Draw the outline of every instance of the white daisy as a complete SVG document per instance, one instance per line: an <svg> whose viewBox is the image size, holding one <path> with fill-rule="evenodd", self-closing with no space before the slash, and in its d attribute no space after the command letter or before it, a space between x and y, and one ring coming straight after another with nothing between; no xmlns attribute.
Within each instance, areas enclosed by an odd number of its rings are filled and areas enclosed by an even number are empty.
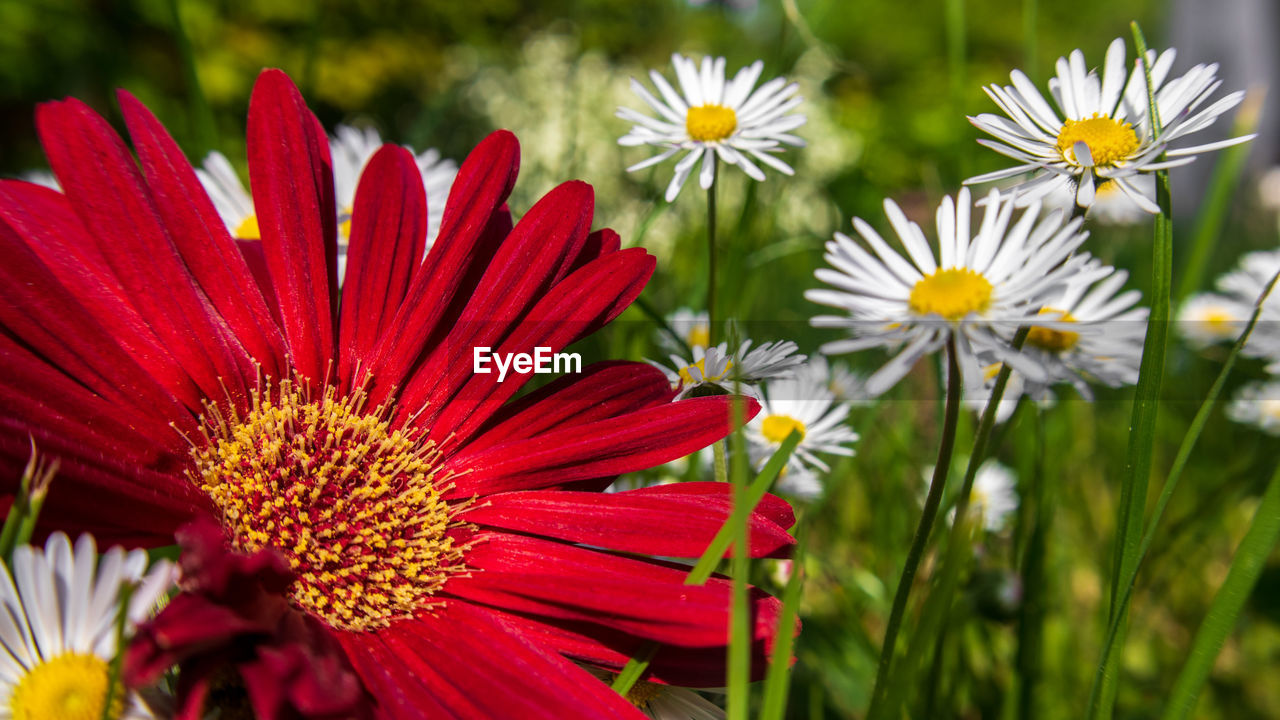
<svg viewBox="0 0 1280 720"><path fill-rule="evenodd" d="M710 332L708 314L704 311L696 311L686 308L680 308L666 318L668 327L680 336L685 346L679 346L665 329L659 329L658 334L659 343L669 352L683 352L685 348L708 347L710 339Z"/></svg>
<svg viewBox="0 0 1280 720"><path fill-rule="evenodd" d="M765 176L756 161L792 176L794 169L774 156L784 150L784 145L803 146L805 142L791 132L805 123L806 116L790 112L803 102L797 94L798 85L776 77L753 91L763 69L762 60L740 70L731 81L725 81L725 58L704 57L699 67L693 60L674 53L673 59L681 94L658 72L650 70L650 77L662 98L658 98L633 77L631 88L659 117L655 118L626 107L619 108L616 116L634 124L631 130L617 142L624 146L654 145L665 149L659 154L627 168L629 172L655 165L681 152L689 151L678 163L665 195L667 202L673 201L701 158L702 166L698 181L704 190L713 183L717 158L742 169L752 180L763 181Z"/></svg>
<svg viewBox="0 0 1280 720"><path fill-rule="evenodd" d="M338 276L340 284L345 274L351 215L360 176L368 161L383 143L377 131L370 128L362 130L340 124L330 142L338 226ZM209 154L197 174L214 203L216 209L231 234L241 239L259 239L260 233L251 195L246 190L238 175L225 156L216 151ZM439 151L430 149L415 156L427 196L428 224L425 245L429 249L438 233L445 203L458 168L454 161L441 159Z"/></svg>
<svg viewBox="0 0 1280 720"><path fill-rule="evenodd" d="M974 517L981 517L984 528L992 533L1003 528L1009 517L1016 509L1018 505L1016 478L1012 470L993 459L988 459L977 469L970 495L970 511Z"/></svg>
<svg viewBox="0 0 1280 720"><path fill-rule="evenodd" d="M740 387L743 393L756 397L760 394L754 386L767 379L791 376L805 360L805 355L796 353L798 346L789 340L764 343L752 349L753 341L748 339L742 342L733 353L729 352L727 341L709 348L694 345L692 359L688 360L675 354L669 356L672 367L649 361L663 371L673 387L682 389L675 399L681 399L700 390L712 394L722 394Z"/></svg>
<svg viewBox="0 0 1280 720"><path fill-rule="evenodd" d="M1149 222L1152 216L1128 196L1113 182L1101 182L1096 186L1094 203L1088 208L1087 218L1103 225L1116 226L1129 226ZM1045 201L1046 208L1063 208L1066 212L1071 212L1076 203L1076 194L1073 187L1063 185L1054 190ZM1130 183L1135 186L1144 197L1154 197L1155 189L1155 177L1150 174L1140 174L1130 179Z"/></svg>
<svg viewBox="0 0 1280 720"><path fill-rule="evenodd" d="M1235 422L1253 425L1271 435L1280 435L1280 381L1272 381L1251 383L1240 388L1226 409L1226 416Z"/></svg>
<svg viewBox="0 0 1280 720"><path fill-rule="evenodd" d="M1177 325L1182 335L1193 348L1202 349L1222 342L1232 342L1239 336L1252 313L1252 307L1233 298L1213 293L1201 293L1188 297L1178 310Z"/></svg>
<svg viewBox="0 0 1280 720"><path fill-rule="evenodd" d="M807 372L826 378L826 386L834 395L837 400L856 406L870 404L872 397L866 390L866 376L851 369L845 363L832 361L820 353L810 356L805 367Z"/></svg>
<svg viewBox="0 0 1280 720"><path fill-rule="evenodd" d="M11 572L0 572L0 601L8 612L0 613L0 643L6 652L0 654L0 718L44 718L64 720L98 720L102 715L109 678L109 663L116 655L117 595L123 583L136 584L126 616L129 627L145 618L175 581L174 565L159 560L147 572L147 554L140 550L127 553L115 546L99 559L93 538L82 534L73 549L66 535L54 532L42 548L23 545L15 549ZM141 699L116 692L118 708L114 716L129 720L154 717Z"/></svg>
<svg viewBox="0 0 1280 720"><path fill-rule="evenodd" d="M1242 257L1236 269L1219 278L1216 284L1219 291L1234 300L1245 308L1244 317L1245 323L1251 316L1264 290L1280 269L1280 250L1250 252ZM1280 374L1280 293L1273 291L1265 300L1257 323L1242 352L1247 356L1263 358L1269 362L1268 373Z"/></svg>
<svg viewBox="0 0 1280 720"><path fill-rule="evenodd" d="M745 429L753 462L760 467L773 455L793 430L800 433L801 439L788 461L778 489L800 496L813 497L822 489L812 471L830 472L830 468L816 453L851 456L855 453L850 446L860 436L845 424L849 410L849 404L837 403L824 369L809 365L796 372L794 377L770 381L765 389L761 410Z"/></svg>
<svg viewBox="0 0 1280 720"><path fill-rule="evenodd" d="M833 267L817 269L814 276L834 287L805 291L808 300L847 311L847 316L820 316L812 319L813 326L846 328L854 337L823 345L823 353L842 354L874 347L889 347L898 353L866 381L867 392L877 396L898 382L922 356L937 351L953 336L961 356L990 352L1034 380L1046 379L1046 370L1033 360L1013 352L1005 339L1020 325L1033 324L1058 328L1057 317L1039 315L1040 306L1071 278L1097 277L1098 267L1086 253L1071 255L1087 237L1079 217L1065 222L1061 210L1039 218L1039 203L1034 203L1011 228L1013 203L991 191L977 236L970 236L971 198L966 188L955 201L946 196L936 213L941 256L938 262L919 226L909 221L896 204L886 199L884 208L911 261L892 249L868 223L855 217L854 227L873 252L839 232L827 246L826 259ZM961 368L977 369L976 363L961 362Z"/></svg>
<svg viewBox="0 0 1280 720"><path fill-rule="evenodd" d="M996 423L1004 423L1010 419L1023 396L1028 396L1045 410L1050 407L1057 401L1046 385L1028 386L1022 374L1015 371L1011 371L995 417ZM982 384L972 384L964 386L964 405L977 414L985 412L1003 363L995 362L983 364L982 360L975 359L982 367Z"/></svg>
<svg viewBox="0 0 1280 720"><path fill-rule="evenodd" d="M1216 79L1217 65L1196 65L1179 78L1167 80L1176 52L1147 53L1162 130L1153 136L1143 64L1128 65L1125 42L1118 38L1109 46L1102 74L1087 70L1083 53L1078 49L1056 63L1057 76L1049 81L1049 88L1062 118L1019 69L1011 73L1012 86L990 85L984 90L1008 117L987 113L968 118L978 128L996 138L978 142L1021 163L1013 167L969 178L965 184L987 182L1032 172L1036 176L1014 187L1024 205L1060 188L1070 188L1080 208L1093 205L1098 183L1110 180L1136 204L1152 214L1160 212L1153 197L1133 182L1136 175L1190 163L1195 155L1252 139L1252 135L1191 147L1169 148L1170 144L1211 125L1217 117L1239 104L1245 93L1236 91L1200 110L1221 83ZM1163 152L1168 160L1158 159Z"/></svg>
<svg viewBox="0 0 1280 720"><path fill-rule="evenodd" d="M652 720L725 720L725 710L693 690L665 685L640 681L628 692L627 697L642 713Z"/></svg>

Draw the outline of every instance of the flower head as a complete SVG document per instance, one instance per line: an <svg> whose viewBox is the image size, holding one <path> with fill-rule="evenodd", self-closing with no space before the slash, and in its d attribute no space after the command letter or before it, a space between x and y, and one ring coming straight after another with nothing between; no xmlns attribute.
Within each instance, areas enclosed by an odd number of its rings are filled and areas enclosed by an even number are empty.
<svg viewBox="0 0 1280 720"><path fill-rule="evenodd" d="M1015 475L1009 468L992 459L987 459L977 470L970 496L970 501L975 517L981 517L984 529L993 532L1002 529L1012 512L1017 509L1018 501Z"/></svg>
<svg viewBox="0 0 1280 720"><path fill-rule="evenodd" d="M1227 417L1236 422L1255 426L1270 435L1280 435L1280 381L1272 380L1265 382L1255 382L1244 386L1237 391L1226 410Z"/></svg>
<svg viewBox="0 0 1280 720"><path fill-rule="evenodd" d="M1233 341L1240 335L1251 314L1250 306L1232 297L1211 293L1200 293L1186 298L1178 310L1177 325L1183 336L1192 347L1202 349L1220 343Z"/></svg>
<svg viewBox="0 0 1280 720"><path fill-rule="evenodd" d="M21 545L15 550L11 569L0 569L0 601L5 607L0 635L0 706L4 717L37 720L97 720L102 717L108 693L109 664L118 653L116 623L120 609L119 594L126 583L134 585L126 616L126 631L147 616L176 579L172 564L158 560L148 571L145 551L126 552L114 546L99 560L95 540L86 533L72 546L66 534L52 533L43 548ZM141 697L115 689L111 717L132 720L155 717Z"/></svg>
<svg viewBox="0 0 1280 720"><path fill-rule="evenodd" d="M632 89L659 117L653 117L629 108L619 108L617 116L634 124L630 132L618 140L624 146L653 145L664 149L660 154L627 168L632 172L661 162L683 151L688 152L676 165L675 174L666 191L666 201L673 202L699 160L703 161L698 181L704 190L712 185L717 159L741 168L750 178L761 182L766 178L757 161L789 175L794 173L791 167L774 156L787 145L801 147L805 143L791 132L805 123L805 116L792 112L803 100L795 95L799 86L778 77L755 88L764 66L762 60L738 71L732 80L725 81L725 58L704 57L700 65L677 53L672 57L681 93L656 71L649 72L661 100L633 78Z"/></svg>
<svg viewBox="0 0 1280 720"><path fill-rule="evenodd" d="M940 256L936 258L919 226L909 221L894 202L885 200L885 210L911 261L892 249L868 223L856 217L853 225L872 252L840 232L827 245L826 259L833 267L816 270L816 277L834 287L806 291L808 300L847 311L845 316L819 316L811 320L815 326L845 328L853 337L826 344L823 353L846 353L873 347L897 349L896 357L866 380L867 391L876 396L900 381L920 357L939 349L954 336L959 352L970 357L988 351L1036 379L1047 374L1037 363L1009 350L1006 338L1018 327L1036 318L1043 327L1057 326L1057 315L1041 316L1040 307L1070 279L1096 275L1097 268L1086 253L1072 254L1087 237L1078 218L1066 222L1060 210L1040 219L1038 202L1011 226L1013 203L991 191L977 235L971 235L970 216L972 207L968 190L961 190L956 201L945 197L936 214ZM977 363L962 363L962 367L977 368Z"/></svg>
<svg viewBox="0 0 1280 720"><path fill-rule="evenodd" d="M1130 71L1124 39L1116 39L1110 44L1100 78L1097 71L1087 71L1083 53L1078 49L1056 63L1056 76L1048 84L1058 110L1053 109L1021 70L1011 71L1012 86L991 85L984 89L1006 116L985 113L969 119L977 128L996 138L978 142L1020 163L1013 167L969 178L965 184L993 181L1033 172L1034 177L1011 188L1023 206L1059 189L1070 189L1080 207L1092 206L1102 183L1112 184L1137 205L1150 213L1160 212L1152 193L1135 182L1137 175L1193 162L1195 155L1246 141L1253 135L1197 146L1173 148L1169 145L1211 125L1217 117L1239 104L1245 95L1239 91L1201 108L1221 83L1216 79L1217 65L1196 65L1179 78L1167 79L1176 54L1173 49L1147 55L1161 127L1158 134L1154 132L1143 64L1138 62Z"/></svg>
<svg viewBox="0 0 1280 720"><path fill-rule="evenodd" d="M649 642L662 646L649 668L657 680L692 685L723 676L731 584L717 577L698 587L683 585L685 573L652 557L698 557L730 514L731 499L722 483L697 483L606 495L598 492L619 474L655 467L715 442L731 432L732 397L674 401L664 375L643 363L601 362L514 399L533 373L474 374L471 348L484 345L510 354L560 350L609 323L635 299L654 270L654 258L607 230L592 232L593 190L579 181L557 186L515 223L505 205L517 172L519 147L511 133L492 133L464 161L444 213L439 238L421 263L428 213L419 168L406 148L383 145L367 163L355 194L346 282L336 284L337 221L329 144L292 81L277 69L260 75L249 105L248 167L261 241L234 240L175 142L142 103L123 91L119 99L138 159L106 121L75 99L42 105L36 115L41 140L66 195L23 182L0 181L0 242L7 259L1 284L0 467L25 461L31 437L61 463L62 473L43 506L42 521L65 528L92 516L105 536L161 545L196 517L215 522L232 553L282 558L293 580L263 586L338 645L380 717L636 717L636 709L566 658L615 669ZM751 555L770 557L790 548L791 509L774 498L751 516ZM778 601L756 593L754 653L761 671L777 625ZM305 659L277 656L283 672ZM759 410L750 399L740 401L747 420Z"/></svg>
<svg viewBox="0 0 1280 720"><path fill-rule="evenodd" d="M805 360L805 355L796 353L798 346L792 341L767 342L753 347L753 340L748 339L741 342L734 351L730 352L728 342L723 342L714 347L693 346L692 360L673 354L669 356L671 368L656 363L652 363L666 374L668 380L679 393L676 399L699 394L723 394L734 391L734 387L740 387L742 392L758 398L757 386L762 380L791 376Z"/></svg>

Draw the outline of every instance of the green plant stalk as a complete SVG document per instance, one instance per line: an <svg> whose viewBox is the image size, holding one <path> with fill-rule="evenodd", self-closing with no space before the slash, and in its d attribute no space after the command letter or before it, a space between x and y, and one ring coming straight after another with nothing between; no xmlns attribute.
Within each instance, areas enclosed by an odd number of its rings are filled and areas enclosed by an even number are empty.
<svg viewBox="0 0 1280 720"><path fill-rule="evenodd" d="M731 566L732 587L731 592L730 637L727 661L728 669L726 715L727 720L749 720L750 669L752 644L752 621L747 582L750 568L748 489L745 440L742 425L744 408L741 396L735 396L731 408L734 431L730 438L733 445L735 461L731 470L734 512L730 520L733 528L734 550Z"/></svg>
<svg viewBox="0 0 1280 720"><path fill-rule="evenodd" d="M169 0L173 29L173 34L181 58L186 83L188 87L190 108L194 145L193 149L200 158L218 147L216 125L212 112L200 83L193 50L181 19L179 0Z"/></svg>
<svg viewBox="0 0 1280 720"><path fill-rule="evenodd" d="M1226 148L1220 153L1211 175L1206 198L1197 217L1194 229L1192 245L1174 297L1175 303L1201 288L1214 244L1221 235L1226 216L1239 185L1249 151L1247 143ZM1231 131L1232 137L1248 134L1257 129L1261 99L1248 98L1237 116Z"/></svg>
<svg viewBox="0 0 1280 720"><path fill-rule="evenodd" d="M897 641L912 586L940 505L952 460L960 402L961 380L954 337L946 345L948 382L943 427L938 456L921 517L914 534L895 594L878 663L876 679L867 716L871 720L886 717L886 703L890 674Z"/></svg>
<svg viewBox="0 0 1280 720"><path fill-rule="evenodd" d="M706 303L708 318L708 346L714 346L717 342L719 335L716 322L717 262L716 235L716 190L719 178L718 158L713 155L711 161L713 165L713 180L707 191L707 232L708 274L707 299Z"/></svg>
<svg viewBox="0 0 1280 720"><path fill-rule="evenodd" d="M631 690L647 669L658 648L657 643L649 642L640 649L627 663L615 678L611 686L614 691L625 697Z"/></svg>
<svg viewBox="0 0 1280 720"><path fill-rule="evenodd" d="M803 437L797 430L792 431L760 472L748 488L747 501L739 505L735 503L731 516L716 534L685 580L685 584L694 585L704 584L710 577L733 541L733 529L739 521L738 514L749 515L767 492L774 480L778 476Z"/></svg>
<svg viewBox="0 0 1280 720"><path fill-rule="evenodd" d="M1172 264L1172 224L1170 188L1168 172L1163 170L1156 173L1156 199L1161 211L1154 224L1151 307L1130 424L1130 433L1120 500L1117 510L1117 538L1111 570L1109 623L1119 621L1123 627L1125 611L1120 606L1121 582L1137 565L1152 459L1164 365L1170 312ZM1103 672L1101 693L1096 702L1091 702L1090 717L1101 720L1111 719L1118 688L1118 668L1111 667ZM1135 21L1131 26L1139 58L1147 78L1149 109L1153 137L1161 133L1161 123L1152 88L1149 66L1146 62L1146 43L1140 28ZM1118 655L1113 655L1109 665L1118 663ZM1122 629L1116 641L1123 644Z"/></svg>
<svg viewBox="0 0 1280 720"><path fill-rule="evenodd" d="M1240 614L1271 553L1280 541L1280 467L1271 479L1251 524L1237 550L1227 575L1193 641L1186 662L1175 681L1162 715L1162 720L1185 720L1191 716L1200 693L1208 680L1218 654L1236 625Z"/></svg>
<svg viewBox="0 0 1280 720"><path fill-rule="evenodd" d="M1038 0L1023 0L1023 7L1024 63L1024 73L1034 81L1038 80L1038 39L1037 35L1038 15Z"/></svg>
<svg viewBox="0 0 1280 720"><path fill-rule="evenodd" d="M52 480L58 469L60 463L56 460L46 466L32 440L31 453L20 481L19 490L14 499L0 532L0 558L6 566L11 565L14 549L19 545L28 543L34 533L37 521Z"/></svg>
<svg viewBox="0 0 1280 720"><path fill-rule="evenodd" d="M131 582L123 582L120 587L118 594L119 607L115 620L115 626L116 652L108 667L108 679L105 697L100 720L114 720L111 712L121 677L124 651L126 647L125 638L129 606L135 587Z"/></svg>
<svg viewBox="0 0 1280 720"><path fill-rule="evenodd" d="M678 346L687 358L692 355L692 350L686 341L649 302L642 297L637 297L634 303L645 315L657 325L659 329L670 337Z"/></svg>
<svg viewBox="0 0 1280 720"><path fill-rule="evenodd" d="M995 426L999 406L1007 387L1012 368L1005 362L998 375L980 421L960 491L956 501L955 514L947 546L940 565L940 577L935 590L926 598L916 639L909 646L901 670L896 675L886 702L886 717L895 718L925 660L930 647L942 648L947 626L946 619L950 612L963 567L968 561L969 538L965 533L965 520L976 473L987 453ZM1025 343L1031 326L1019 328L1012 341L1013 351L1019 351Z"/></svg>
<svg viewBox="0 0 1280 720"><path fill-rule="evenodd" d="M1019 720L1031 720L1037 717L1037 689L1042 671L1043 633L1047 592L1045 587L1047 580L1045 569L1046 547L1053 515L1050 509L1053 505L1052 489L1047 476L1045 425L1043 414L1037 410L1035 419L1036 429L1036 472L1022 501L1029 509L1032 527L1022 562L1022 577L1023 599L1019 614L1017 631L1018 713Z"/></svg>
<svg viewBox="0 0 1280 720"><path fill-rule="evenodd" d="M1230 351L1218 375L1188 428L1162 489L1142 540L1137 562L1121 583L1123 590L1119 601L1121 612L1111 619L1095 676L1090 705L1095 703L1100 684L1112 661L1112 656L1116 650L1121 618L1127 610L1136 584L1137 575L1148 554L1164 512L1179 482L1181 475L1238 358L1260 317L1263 304L1280 278L1279 272L1270 280L1260 295L1249 320Z"/></svg>
<svg viewBox="0 0 1280 720"><path fill-rule="evenodd" d="M791 658L795 634L795 624L803 582L803 566L807 544L807 525L802 525L798 533L796 548L792 556L792 572L783 592L783 601L778 622L776 637L770 658L770 663L764 683L764 696L758 720L784 720L791 676Z"/></svg>

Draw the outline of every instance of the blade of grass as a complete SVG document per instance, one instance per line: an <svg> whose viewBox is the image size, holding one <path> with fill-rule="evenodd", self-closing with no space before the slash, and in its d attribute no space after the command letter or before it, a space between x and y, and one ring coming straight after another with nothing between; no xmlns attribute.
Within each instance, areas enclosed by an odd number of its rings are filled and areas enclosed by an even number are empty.
<svg viewBox="0 0 1280 720"><path fill-rule="evenodd" d="M1249 150L1248 143L1224 148L1217 159L1210 179L1206 196L1196 220L1191 248L1179 282L1176 288L1175 302L1200 289L1210 260L1210 255L1220 237L1227 213L1241 180ZM1242 104L1231 131L1230 136L1245 135L1256 131L1266 90L1259 89L1250 92Z"/></svg>
<svg viewBox="0 0 1280 720"><path fill-rule="evenodd" d="M11 563L13 551L19 545L28 543L33 534L44 501L54 476L58 472L59 463L56 459L46 464L45 459L38 452L32 439L31 444L31 453L20 481L19 490L15 497L0 533L0 556L6 566Z"/></svg>
<svg viewBox="0 0 1280 720"><path fill-rule="evenodd" d="M1170 311L1172 260L1172 221L1169 177L1166 169L1156 173L1156 200L1161 211L1154 224L1151 306L1131 418L1129 440L1117 514L1116 545L1111 569L1109 623L1118 621L1123 628L1125 612L1120 606L1121 582L1137 565L1150 475L1164 366ZM1152 88L1151 69L1146 59L1147 45L1138 23L1132 22L1131 27L1138 56L1146 76L1149 112L1153 137L1161 133L1161 122ZM1101 695L1090 707L1090 718L1110 720L1118 686L1117 667L1103 673ZM1110 665L1115 665L1118 656L1113 655ZM1123 643L1123 629L1117 641Z"/></svg>
<svg viewBox="0 0 1280 720"><path fill-rule="evenodd" d="M170 0L169 4L173 26L173 35L178 48L188 89L193 142L189 150L195 150L195 157L201 157L218 147L216 126L212 112L199 80L194 53L183 23L178 0Z"/></svg>
<svg viewBox="0 0 1280 720"><path fill-rule="evenodd" d="M719 180L718 159L714 156L711 161L713 165L713 180L707 190L707 224L708 282L706 303L708 319L708 346L715 346L718 336L716 324L717 262L716 241L716 188Z"/></svg>
<svg viewBox="0 0 1280 720"><path fill-rule="evenodd" d="M1038 0L1023 0L1023 19L1024 59L1023 65L1025 74L1034 81L1038 80L1038 38L1037 34L1038 14Z"/></svg>
<svg viewBox="0 0 1280 720"><path fill-rule="evenodd" d="M730 437L735 461L731 469L734 511L729 522L732 527L734 552L731 564L732 589L731 600L730 633L727 662L728 666L726 716L727 720L747 720L749 716L750 671L752 643L752 620L747 581L750 568L749 547L749 522L748 487L745 440L742 428L744 408L741 396L735 395L731 408L734 431Z"/></svg>
<svg viewBox="0 0 1280 720"><path fill-rule="evenodd" d="M807 525L803 525L798 533L796 549L792 556L792 572L783 592L783 601L779 616L776 637L770 658L770 663L764 683L764 696L758 720L784 720L791 676L791 658L794 641L794 626L803 584L803 566L807 541Z"/></svg>
<svg viewBox="0 0 1280 720"><path fill-rule="evenodd" d="M947 392L942 433L937 461L926 499L894 597L878 664L877 673L867 717L871 720L892 717L891 704L887 703L892 665L898 637L911 589L940 505L953 453L960 401L961 380L954 337L947 343Z"/></svg>
<svg viewBox="0 0 1280 720"><path fill-rule="evenodd" d="M657 643L647 643L637 654L630 659L615 678L611 686L614 691L625 697L631 690L647 669L658 648Z"/></svg>
<svg viewBox="0 0 1280 720"><path fill-rule="evenodd" d="M1019 720L1030 720L1041 716L1037 711L1037 689L1042 671L1043 636L1047 591L1045 565L1047 553L1046 547L1053 515L1050 510L1053 506L1052 489L1047 476L1045 425L1043 414L1037 410L1035 414L1036 444L1036 472L1029 480L1021 504L1027 505L1032 526L1021 568L1024 597L1019 613L1017 630L1018 716Z"/></svg>
<svg viewBox="0 0 1280 720"><path fill-rule="evenodd" d="M1270 481L1250 526L1236 552L1227 575L1193 641L1186 661L1174 684L1162 715L1162 720L1185 720L1191 716L1200 693L1208 680L1217 657L1236 625L1240 614L1271 553L1280 541L1280 467Z"/></svg>
<svg viewBox="0 0 1280 720"><path fill-rule="evenodd" d="M685 584L700 585L707 581L733 542L733 529L739 521L738 516L740 512L745 517L751 512L764 496L789 459L802 437L798 431L793 430L766 464L748 488L745 503L734 505L733 513L716 534L685 580Z"/></svg>
<svg viewBox="0 0 1280 720"><path fill-rule="evenodd" d="M125 637L129 606L135 587L132 582L123 582L120 587L118 593L119 608L115 620L115 626L116 652L109 665L106 692L100 720L113 720L113 707L116 703L116 694L123 688L119 688L125 647Z"/></svg>
<svg viewBox="0 0 1280 720"><path fill-rule="evenodd" d="M1225 384L1242 350L1252 333L1260 317L1263 304L1280 278L1280 273L1276 273L1271 279L1258 298L1253 312L1243 331L1234 344L1213 384L1193 419L1181 443L1177 454L1165 481L1143 538L1136 563L1122 582L1123 591L1119 600L1121 612L1111 619L1095 676L1090 705L1094 704L1100 683L1111 664L1113 655L1116 651L1120 625L1120 619L1128 608L1136 583L1137 573L1148 554L1163 514L1175 490L1192 451L1210 417Z"/></svg>

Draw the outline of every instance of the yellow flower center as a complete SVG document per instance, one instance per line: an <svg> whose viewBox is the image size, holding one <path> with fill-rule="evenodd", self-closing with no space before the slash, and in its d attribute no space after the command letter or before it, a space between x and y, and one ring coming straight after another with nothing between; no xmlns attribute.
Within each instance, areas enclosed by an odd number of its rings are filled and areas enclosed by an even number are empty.
<svg viewBox="0 0 1280 720"><path fill-rule="evenodd" d="M1231 329L1230 325L1234 321L1234 317L1228 312L1219 308L1215 308L1206 312L1202 321L1210 327L1215 333L1223 333Z"/></svg>
<svg viewBox="0 0 1280 720"><path fill-rule="evenodd" d="M686 117L686 130L691 139L701 142L713 142L723 140L731 136L737 127L737 119L735 111L731 108L714 104L709 104L690 108Z"/></svg>
<svg viewBox="0 0 1280 720"><path fill-rule="evenodd" d="M1074 165L1081 165L1073 149L1077 142L1084 142L1089 149L1094 166L1108 166L1126 158L1140 146L1136 134L1128 123L1095 113L1092 117L1082 120L1066 119L1057 139L1057 147L1065 161Z"/></svg>
<svg viewBox="0 0 1280 720"><path fill-rule="evenodd" d="M338 241L340 245L347 245L350 241L351 227L353 211L352 208L345 208L339 213L338 222Z"/></svg>
<svg viewBox="0 0 1280 720"><path fill-rule="evenodd" d="M106 661L92 654L68 653L42 663L30 670L17 684L10 699L10 709L14 720L99 720L103 715L109 679L109 669ZM118 718L124 707L122 688L117 688L108 716Z"/></svg>
<svg viewBox="0 0 1280 720"><path fill-rule="evenodd" d="M639 709L644 711L655 700L666 692L666 686L660 684L641 681L637 681L626 694L626 699Z"/></svg>
<svg viewBox="0 0 1280 720"><path fill-rule="evenodd" d="M1078 342L1080 337L1079 333L1040 326L1031 326L1027 336L1027 343L1050 352L1060 353L1073 348ZM1075 322L1075 318L1068 313L1061 313L1060 322ZM1039 314L1054 313L1062 312L1049 308L1042 308Z"/></svg>
<svg viewBox="0 0 1280 720"><path fill-rule="evenodd" d="M256 214L251 214L242 221L237 227L233 233L236 238L252 240L261 240L261 234Z"/></svg>
<svg viewBox="0 0 1280 720"><path fill-rule="evenodd" d="M993 290L991 283L980 274L967 268L939 269L917 282L910 293L908 304L911 310L919 315L937 314L948 320L958 320L973 312L983 312L989 307Z"/></svg>
<svg viewBox="0 0 1280 720"><path fill-rule="evenodd" d="M695 325L688 333L686 339L690 347L708 347L710 344L710 338L709 329L703 325Z"/></svg>
<svg viewBox="0 0 1280 720"><path fill-rule="evenodd" d="M788 415L775 414L767 417L763 420L761 427L761 433L770 443L780 444L788 437L793 430L798 431L802 441L807 431L804 423Z"/></svg>
<svg viewBox="0 0 1280 720"><path fill-rule="evenodd" d="M713 382L721 380L728 375L733 366L733 362L728 362L722 373L716 375L708 376L705 367L705 357L692 364L680 369L677 373L684 384L693 384L700 381L695 380L692 373L694 367L698 370L702 382Z"/></svg>
<svg viewBox="0 0 1280 720"><path fill-rule="evenodd" d="M194 469L188 474L214 501L236 549L245 553L273 547L285 557L297 577L290 591L292 603L336 628L352 631L377 629L421 610L451 574L460 570L462 550L448 534L454 510L440 496L448 488L447 479L437 478L438 453L412 429L391 430L387 405L365 413L363 392L339 400L331 388L319 399L288 381L253 393L251 411L244 417L233 411L229 418L216 407L207 406L204 449L193 449Z"/></svg>

